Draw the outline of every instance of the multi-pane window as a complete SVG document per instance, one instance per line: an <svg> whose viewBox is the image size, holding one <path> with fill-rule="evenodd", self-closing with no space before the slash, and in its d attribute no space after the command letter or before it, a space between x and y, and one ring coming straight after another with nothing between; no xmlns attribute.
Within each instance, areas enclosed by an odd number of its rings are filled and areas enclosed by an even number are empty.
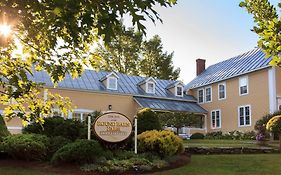
<svg viewBox="0 0 281 175"><path fill-rule="evenodd" d="M248 94L248 77L246 76L239 78L239 93L240 95L244 95Z"/></svg>
<svg viewBox="0 0 281 175"><path fill-rule="evenodd" d="M222 83L218 85L218 94L219 100L227 98L226 97L226 87L225 83Z"/></svg>
<svg viewBox="0 0 281 175"><path fill-rule="evenodd" d="M147 87L146 92L149 93L155 93L155 83L153 82L147 82Z"/></svg>
<svg viewBox="0 0 281 175"><path fill-rule="evenodd" d="M82 121L86 121L87 119L88 113L80 112L73 112L72 114L72 118L73 120Z"/></svg>
<svg viewBox="0 0 281 175"><path fill-rule="evenodd" d="M205 90L205 102L211 102L212 100L212 92L210 91L212 91L211 87L206 87Z"/></svg>
<svg viewBox="0 0 281 175"><path fill-rule="evenodd" d="M199 89L198 92L198 103L203 103L204 101L204 93L203 89Z"/></svg>
<svg viewBox="0 0 281 175"><path fill-rule="evenodd" d="M109 77L107 81L108 81L107 86L107 88L113 90L117 90L117 78L115 77Z"/></svg>
<svg viewBox="0 0 281 175"><path fill-rule="evenodd" d="M176 96L178 96L182 97L183 95L183 87L181 86L176 86Z"/></svg>
<svg viewBox="0 0 281 175"><path fill-rule="evenodd" d="M214 128L221 128L221 111L219 110L214 110L212 111L211 112L211 127Z"/></svg>
<svg viewBox="0 0 281 175"><path fill-rule="evenodd" d="M241 106L238 108L239 122L239 126L250 126L251 124L251 111L250 106Z"/></svg>

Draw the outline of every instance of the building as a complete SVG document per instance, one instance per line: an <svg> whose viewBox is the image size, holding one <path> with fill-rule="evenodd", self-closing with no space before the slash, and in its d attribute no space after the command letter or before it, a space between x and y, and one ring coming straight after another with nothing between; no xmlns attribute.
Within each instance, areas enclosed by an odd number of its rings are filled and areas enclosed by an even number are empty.
<svg viewBox="0 0 281 175"><path fill-rule="evenodd" d="M59 93L60 95L70 97L73 103L76 107L73 112L69 112L68 116L64 116L57 110L52 111L56 115L62 115L62 117L75 119L84 120L88 114L94 111L109 111L107 110L117 111L124 114L132 120L138 111L139 109L148 107L156 111L178 111L206 115L207 111L197 104L197 100L193 96L184 94L184 85L181 81L161 80L148 77L148 78L137 76L131 76L115 72L98 72L91 70L85 70L81 77L73 79L68 74L65 79L58 84L57 88L55 88L50 78L46 72L34 72L34 76L31 77L34 81L44 83L51 93ZM13 119L7 123L8 129L13 133L20 133L22 126L20 119ZM188 130L188 132L197 132L195 131L205 132L206 130L205 125L201 128L193 129L193 131ZM46 90L42 98L46 97Z"/></svg>
<svg viewBox="0 0 281 175"><path fill-rule="evenodd" d="M207 128L208 132L220 131L227 132L236 130L243 131L252 131L257 120L259 120L264 114L271 113L281 108L281 67L273 67L269 64L270 60L265 58L265 54L258 48L210 66L205 70L205 60L199 59L197 61L197 77L185 86L188 94L196 97L199 104L208 111L207 122Z"/></svg>

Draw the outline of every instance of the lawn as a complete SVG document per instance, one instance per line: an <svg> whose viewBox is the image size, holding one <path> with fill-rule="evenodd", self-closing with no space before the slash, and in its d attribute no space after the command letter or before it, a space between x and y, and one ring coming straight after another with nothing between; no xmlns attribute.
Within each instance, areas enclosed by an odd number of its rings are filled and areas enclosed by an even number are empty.
<svg viewBox="0 0 281 175"><path fill-rule="evenodd" d="M185 147L222 147L251 147L251 148L255 147L259 147L261 146L257 145L255 140L218 140L200 139L193 139L189 140L185 140L184 143ZM269 147L274 147L278 148L278 142L276 141L272 142L269 142L268 148Z"/></svg>
<svg viewBox="0 0 281 175"><path fill-rule="evenodd" d="M46 173L42 173L37 171L29 170L20 169L9 167L0 167L0 175L58 175L60 174Z"/></svg>
<svg viewBox="0 0 281 175"><path fill-rule="evenodd" d="M281 171L281 165L280 167L281 158L281 154L257 154L253 155L196 155L192 156L191 163L183 167L177 169L156 173L150 175L169 175L173 174L180 175L280 175Z"/></svg>

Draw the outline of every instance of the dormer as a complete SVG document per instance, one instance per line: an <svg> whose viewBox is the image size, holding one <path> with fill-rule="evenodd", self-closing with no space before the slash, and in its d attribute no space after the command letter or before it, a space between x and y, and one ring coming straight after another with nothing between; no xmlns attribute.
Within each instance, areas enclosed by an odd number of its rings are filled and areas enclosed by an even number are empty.
<svg viewBox="0 0 281 175"><path fill-rule="evenodd" d="M154 78L150 77L148 78L147 78L144 80L138 83L138 84L146 93L151 94L155 94L156 82L156 80Z"/></svg>
<svg viewBox="0 0 281 175"><path fill-rule="evenodd" d="M118 76L115 72L112 72L107 75L101 78L100 80L104 85L107 89L112 90L117 90L118 88L118 81L119 77Z"/></svg>
<svg viewBox="0 0 281 175"><path fill-rule="evenodd" d="M183 82L179 81L177 81L167 86L166 89L168 90L176 96L179 97L183 97L184 93L183 90L184 92L184 86Z"/></svg>

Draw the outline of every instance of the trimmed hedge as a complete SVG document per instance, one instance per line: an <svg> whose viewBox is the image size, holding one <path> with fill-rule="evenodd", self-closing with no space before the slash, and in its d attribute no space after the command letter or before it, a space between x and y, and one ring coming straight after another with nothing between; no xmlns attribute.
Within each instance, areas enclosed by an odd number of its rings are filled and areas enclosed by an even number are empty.
<svg viewBox="0 0 281 175"><path fill-rule="evenodd" d="M46 158L48 146L49 146L49 138L43 135L33 134L22 134L18 135L12 135L5 138L4 137L3 143L3 147L6 152L15 159L26 160L42 160Z"/></svg>
<svg viewBox="0 0 281 175"><path fill-rule="evenodd" d="M65 138L67 138L74 141L75 140L81 138L84 134L84 128L86 128L86 126L82 123L81 122L69 119L65 119L61 117L48 117L50 118L46 118L44 122L43 127L39 124L37 123L33 123L27 126L23 129L23 133L30 133L41 134L45 135L49 137L61 136Z"/></svg>
<svg viewBox="0 0 281 175"><path fill-rule="evenodd" d="M150 152L155 153L162 157L172 156L173 155L178 154L183 152L184 148L182 139L177 136L173 132L164 130L160 131L152 130L154 131L148 131L141 133L143 134L138 135L138 150L141 152Z"/></svg>
<svg viewBox="0 0 281 175"><path fill-rule="evenodd" d="M51 160L51 164L56 165L64 163L80 163L78 164L85 163L94 163L99 157L103 156L104 152L105 152L101 146L97 141L93 140L78 140L76 141L68 144L59 149L53 156Z"/></svg>
<svg viewBox="0 0 281 175"><path fill-rule="evenodd" d="M191 135L190 138L191 139L204 139L205 135L201 133L195 133Z"/></svg>
<svg viewBox="0 0 281 175"><path fill-rule="evenodd" d="M138 134L142 134L140 133L151 130L160 130L162 129L161 126L158 116L155 112L148 108L145 108L141 110L137 113L138 125Z"/></svg>

